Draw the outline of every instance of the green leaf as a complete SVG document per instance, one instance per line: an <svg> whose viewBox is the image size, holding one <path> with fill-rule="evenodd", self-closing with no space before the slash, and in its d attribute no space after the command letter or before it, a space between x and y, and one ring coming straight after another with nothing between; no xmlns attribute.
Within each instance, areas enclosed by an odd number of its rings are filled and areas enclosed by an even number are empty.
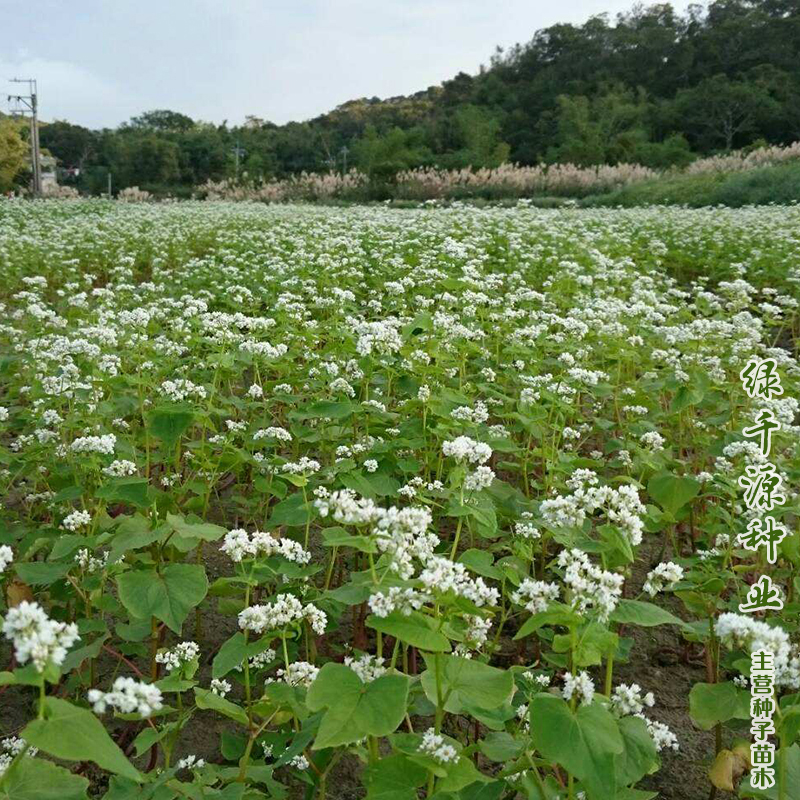
<svg viewBox="0 0 800 800"><path fill-rule="evenodd" d="M498 526L496 512L494 506L490 502L479 505L469 505L469 514L476 523L476 530L479 535L485 538L492 538L498 536Z"/></svg>
<svg viewBox="0 0 800 800"><path fill-rule="evenodd" d="M668 472L661 472L652 476L648 483L647 489L651 497L666 511L674 517L677 511L696 497L700 490L700 484L695 478L688 476L676 476Z"/></svg>
<svg viewBox="0 0 800 800"><path fill-rule="evenodd" d="M395 731L405 717L408 691L408 680L404 675L386 674L366 684L347 666L330 662L323 666L307 693L307 706L312 711L327 710L321 719L313 749L320 749L356 742L368 735L383 736Z"/></svg>
<svg viewBox="0 0 800 800"><path fill-rule="evenodd" d="M86 800L89 783L85 778L72 774L66 769L44 759L24 757L15 762L13 766L7 769L0 778L0 800Z"/></svg>
<svg viewBox="0 0 800 800"><path fill-rule="evenodd" d="M481 708L471 703L463 703L464 712L488 728L495 731L504 731L507 722L516 716L516 712L511 703L506 703L489 709L485 708Z"/></svg>
<svg viewBox="0 0 800 800"><path fill-rule="evenodd" d="M340 480L344 486L368 498L385 497L395 495L400 486L397 480L383 473L365 474L355 470L340 475Z"/></svg>
<svg viewBox="0 0 800 800"><path fill-rule="evenodd" d="M219 713L244 725L248 725L248 719L246 711L236 704L220 696L215 694L210 690L195 686L194 691L196 698L197 707L203 710L211 710Z"/></svg>
<svg viewBox="0 0 800 800"><path fill-rule="evenodd" d="M141 800L143 794L142 789L137 783L118 776L111 776L107 792L102 796L102 800ZM145 794L146 800L152 800L153 796L152 792ZM174 795L166 795L165 800L174 800ZM161 796L157 795L158 800L162 800Z"/></svg>
<svg viewBox="0 0 800 800"><path fill-rule="evenodd" d="M493 557L491 553L485 550L472 549L468 549L461 554L459 561L469 568L473 572L481 576L497 580L502 580L503 574L501 570L493 565Z"/></svg>
<svg viewBox="0 0 800 800"><path fill-rule="evenodd" d="M521 754L525 747L524 741L518 741L510 734L504 731L499 732L491 732L485 738L479 742L478 746L480 750L489 760L500 763L513 760Z"/></svg>
<svg viewBox="0 0 800 800"><path fill-rule="evenodd" d="M289 414L290 418L299 420L324 418L337 419L343 419L351 415L355 410L358 407L348 401L337 402L331 401L321 401L313 404L302 410L293 411Z"/></svg>
<svg viewBox="0 0 800 800"><path fill-rule="evenodd" d="M78 499L83 495L83 487L76 485L68 486L56 493L52 500L53 503L63 503Z"/></svg>
<svg viewBox="0 0 800 800"><path fill-rule="evenodd" d="M148 500L147 496L149 483L147 479L136 477L129 477L111 481L98 489L95 493L97 497L110 502L124 502L141 509L148 508Z"/></svg>
<svg viewBox="0 0 800 800"><path fill-rule="evenodd" d="M136 755L140 756L164 738L175 730L176 724L173 724L155 728L147 727L142 730L135 738L133 743Z"/></svg>
<svg viewBox="0 0 800 800"><path fill-rule="evenodd" d="M188 522L183 515L176 515L167 513L167 521L172 528L179 536L191 539L206 541L217 541L227 533L227 529L221 526L200 521L196 522Z"/></svg>
<svg viewBox="0 0 800 800"><path fill-rule="evenodd" d="M453 792L457 792L477 782L487 783L491 780L479 772L470 758L462 756L456 762L448 764L446 768L447 772L446 776L440 779L436 785L437 793Z"/></svg>
<svg viewBox="0 0 800 800"><path fill-rule="evenodd" d="M72 564L66 564L46 562L20 562L15 565L15 571L18 578L23 582L32 586L47 586L63 578L71 568Z"/></svg>
<svg viewBox="0 0 800 800"><path fill-rule="evenodd" d="M159 573L156 569L132 570L119 576L117 582L120 600L133 618L146 619L153 616L162 621L175 633L180 634L182 625L192 608L196 607L206 596L208 584L204 568L200 565L184 564L170 564Z"/></svg>
<svg viewBox="0 0 800 800"><path fill-rule="evenodd" d="M644 627L649 627L667 624L684 625L683 621L665 609L652 603L635 600L621 599L611 617L611 621L623 624L633 624Z"/></svg>
<svg viewBox="0 0 800 800"><path fill-rule="evenodd" d="M109 553L109 563L115 562L124 556L127 552L146 547L159 540L164 532L163 526L152 530L149 521L143 516L137 514L132 516L124 517L117 527L117 532L113 539Z"/></svg>
<svg viewBox="0 0 800 800"><path fill-rule="evenodd" d="M212 678L221 678L243 663L246 658L250 658L268 649L270 643L269 639L247 642L243 633L238 631L222 644L212 663Z"/></svg>
<svg viewBox="0 0 800 800"><path fill-rule="evenodd" d="M615 765L617 781L620 786L629 786L635 784L646 775L654 773L661 764L652 738L643 719L631 715L618 720L619 729L624 743L624 751L616 757Z"/></svg>
<svg viewBox="0 0 800 800"><path fill-rule="evenodd" d="M111 634L107 633L96 638L91 642L81 647L72 649L65 658L61 666L61 670L63 674L67 674L80 665L88 659L97 658L104 644Z"/></svg>
<svg viewBox="0 0 800 800"><path fill-rule="evenodd" d="M492 667L476 660L450 655L431 655L423 652L427 668L421 677L421 684L429 700L435 704L437 700L437 683L436 679L437 659L442 694L447 697L444 707L447 712L456 714L461 713L465 706L473 706L483 709L491 709L510 701L515 686L511 672Z"/></svg>
<svg viewBox="0 0 800 800"><path fill-rule="evenodd" d="M243 633L239 631L235 633L227 640L223 643L214 658L212 665L212 678L222 678L229 672L242 664L247 656L247 642Z"/></svg>
<svg viewBox="0 0 800 800"><path fill-rule="evenodd" d="M515 641L530 635L545 625L556 625L566 627L571 627L576 626L580 623L581 619L578 615L567 606L563 604L553 604L548 610L534 614L525 621L514 637Z"/></svg>
<svg viewBox="0 0 800 800"><path fill-rule="evenodd" d="M459 796L460 800L498 800L505 792L507 785L504 780L497 780L486 782L475 782L466 787L459 792Z"/></svg>
<svg viewBox="0 0 800 800"><path fill-rule="evenodd" d="M53 562L73 555L78 549L90 546L90 541L93 545L93 541L83 534L62 534L55 542L48 556L48 561Z"/></svg>
<svg viewBox="0 0 800 800"><path fill-rule="evenodd" d="M560 697L542 693L534 697L530 704L530 713L533 743L546 759L557 762L579 779L590 800L605 800L616 796L617 782L615 775L615 756L623 752L624 744L617 722L609 711L598 703L581 705L574 714L567 703Z"/></svg>
<svg viewBox="0 0 800 800"><path fill-rule="evenodd" d="M705 393L702 387L685 385L679 387L674 396L670 406L671 413L678 413L689 406L698 404L702 401Z"/></svg>
<svg viewBox="0 0 800 800"><path fill-rule="evenodd" d="M369 537L351 534L343 528L339 527L330 527L321 531L324 547L331 547L348 546L363 552L373 553L377 553L377 546L374 540Z"/></svg>
<svg viewBox="0 0 800 800"><path fill-rule="evenodd" d="M416 789L425 783L427 776L427 772L423 767L401 754L395 754L381 759L364 770L364 780L367 791L366 800L416 800L417 796Z"/></svg>
<svg viewBox="0 0 800 800"><path fill-rule="evenodd" d="M749 693L745 690L740 690L731 682L715 684L698 683L693 686L689 695L689 711L692 719L702 730L709 730L718 723L725 722L732 719L749 719Z"/></svg>
<svg viewBox="0 0 800 800"><path fill-rule="evenodd" d="M194 421L194 413L188 410L177 408L160 408L152 411L147 417L147 428L152 435L159 439L169 448L174 447L182 435Z"/></svg>
<svg viewBox="0 0 800 800"><path fill-rule="evenodd" d="M141 776L110 737L100 720L90 711L55 697L46 697L44 704L44 719L38 719L29 723L20 734L28 743L57 758L69 761L92 761L102 768L140 782Z"/></svg>
<svg viewBox="0 0 800 800"><path fill-rule="evenodd" d="M434 652L448 652L451 648L450 643L446 636L435 629L435 622L419 612L415 611L406 616L400 612L394 612L386 617L371 615L366 619L366 625L381 632L395 637L406 643L423 650Z"/></svg>
<svg viewBox="0 0 800 800"><path fill-rule="evenodd" d="M283 525L291 527L305 526L310 519L312 514L310 506L306 501L301 493L295 493L280 502L273 507L268 523L267 527L272 528Z"/></svg>
<svg viewBox="0 0 800 800"><path fill-rule="evenodd" d="M402 330L403 337L407 339L411 336L415 336L423 332L433 330L433 320L430 314L426 312L419 312L412 321L404 326Z"/></svg>
<svg viewBox="0 0 800 800"><path fill-rule="evenodd" d="M617 635L596 622L590 622L579 631L577 644L574 645L573 655L576 666L595 666L600 665L603 659L616 652L619 639ZM556 635L553 640L553 648L555 652L564 653L569 652L573 647L571 635Z"/></svg>

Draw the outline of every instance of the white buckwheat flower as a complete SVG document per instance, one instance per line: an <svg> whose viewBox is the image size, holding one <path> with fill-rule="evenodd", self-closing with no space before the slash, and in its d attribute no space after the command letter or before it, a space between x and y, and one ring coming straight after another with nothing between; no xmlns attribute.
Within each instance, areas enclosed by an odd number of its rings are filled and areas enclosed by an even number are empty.
<svg viewBox="0 0 800 800"><path fill-rule="evenodd" d="M466 436L460 436L455 439L445 441L442 446L442 451L445 456L451 456L461 463L466 462L474 464L483 464L488 461L492 454L491 447L484 443L478 442Z"/></svg>
<svg viewBox="0 0 800 800"><path fill-rule="evenodd" d="M188 769L193 770L200 769L205 766L205 761L201 758L199 758L195 755L190 755L180 760L179 760L176 766L176 770Z"/></svg>
<svg viewBox="0 0 800 800"><path fill-rule="evenodd" d="M481 577L471 578L464 564L439 556L433 556L428 559L424 569L418 578L430 593L444 594L450 592L469 599L478 607L486 605L492 606L497 605L500 596L498 590L487 586Z"/></svg>
<svg viewBox="0 0 800 800"><path fill-rule="evenodd" d="M473 472L468 474L464 480L464 488L468 491L479 491L490 486L495 478L495 474L492 469L486 466L479 466Z"/></svg>
<svg viewBox="0 0 800 800"><path fill-rule="evenodd" d="M555 583L550 583L526 577L521 583L519 587L511 596L512 602L522 606L532 614L546 611L550 604L558 599L560 592L559 586Z"/></svg>
<svg viewBox="0 0 800 800"><path fill-rule="evenodd" d="M446 742L443 736L436 734L434 728L429 728L423 735L422 740L419 747L419 751L430 756L435 760L442 764L456 762L459 758L456 748Z"/></svg>
<svg viewBox="0 0 800 800"><path fill-rule="evenodd" d="M74 440L70 445L70 451L77 453L95 452L100 454L109 455L113 454L116 446L116 434L106 434L101 436L90 436L80 437Z"/></svg>
<svg viewBox="0 0 800 800"><path fill-rule="evenodd" d="M60 622L49 619L43 609L35 602L24 601L7 611L2 630L5 637L13 642L16 660L20 665L31 661L39 673L44 671L48 664L60 666L63 662L70 647L80 639L77 625Z"/></svg>
<svg viewBox="0 0 800 800"><path fill-rule="evenodd" d="M319 672L319 668L305 661L292 662L286 669L278 669L276 673L277 680L292 686L301 686L306 688L310 687L316 678ZM274 682L272 678L268 678L264 683L269 683Z"/></svg>
<svg viewBox="0 0 800 800"><path fill-rule="evenodd" d="M160 652L155 655L155 662L164 664L167 671L171 672L187 664L199 656L200 649L196 642L190 641L178 643L173 649Z"/></svg>
<svg viewBox="0 0 800 800"><path fill-rule="evenodd" d="M0 778L16 757L25 750L26 757L33 758L38 753L38 749L34 747L28 747L26 740L14 736L10 736L0 740Z"/></svg>
<svg viewBox="0 0 800 800"><path fill-rule="evenodd" d="M344 664L354 671L364 683L370 683L387 672L386 667L383 666L384 659L369 654L365 654L357 658L350 656L346 656L344 660Z"/></svg>
<svg viewBox="0 0 800 800"><path fill-rule="evenodd" d="M672 589L677 583L683 579L684 571L682 567L672 562L661 562L652 570L648 574L642 589L652 597L662 591Z"/></svg>
<svg viewBox="0 0 800 800"><path fill-rule="evenodd" d="M76 510L66 516L62 522L61 528L72 531L76 531L83 527L90 525L92 520L91 515L85 511Z"/></svg>
<svg viewBox="0 0 800 800"><path fill-rule="evenodd" d="M562 690L562 696L568 703L576 694L580 699L582 704L588 705L592 702L595 692L594 682L586 671L582 671L576 675L567 673L564 678L564 686Z"/></svg>
<svg viewBox="0 0 800 800"><path fill-rule="evenodd" d="M107 475L113 477L126 477L134 475L137 470L136 464L132 461L122 459L124 460L115 460L107 467L103 468L102 472Z"/></svg>
<svg viewBox="0 0 800 800"><path fill-rule="evenodd" d="M655 699L652 692L643 694L641 688L638 684L634 683L629 685L625 684L621 684L616 687L610 699L612 710L616 712L619 716L624 716L642 713L645 707L652 707L655 703Z"/></svg>
<svg viewBox="0 0 800 800"><path fill-rule="evenodd" d="M14 556L13 551L9 545L0 545L0 576L13 561Z"/></svg>
<svg viewBox="0 0 800 800"><path fill-rule="evenodd" d="M216 695L224 698L232 689L232 685L227 681L223 679L212 679L210 685L211 692Z"/></svg>
<svg viewBox="0 0 800 800"><path fill-rule="evenodd" d="M88 692L87 698L92 705L96 714L103 714L109 707L121 713L137 713L143 717L148 717L163 707L161 690L156 686L137 681L129 677L118 677L115 681L110 692L93 689Z"/></svg>
<svg viewBox="0 0 800 800"><path fill-rule="evenodd" d="M240 612L238 618L240 629L249 630L260 634L281 629L292 623L306 620L315 632L320 635L324 633L327 622L327 615L311 603L304 606L295 596L287 594L279 594L271 603L251 606Z"/></svg>
<svg viewBox="0 0 800 800"><path fill-rule="evenodd" d="M372 613L379 617L386 617L396 610L407 617L412 611L418 610L431 598L427 595L418 592L411 588L390 587L386 592L374 594L369 597L368 603Z"/></svg>

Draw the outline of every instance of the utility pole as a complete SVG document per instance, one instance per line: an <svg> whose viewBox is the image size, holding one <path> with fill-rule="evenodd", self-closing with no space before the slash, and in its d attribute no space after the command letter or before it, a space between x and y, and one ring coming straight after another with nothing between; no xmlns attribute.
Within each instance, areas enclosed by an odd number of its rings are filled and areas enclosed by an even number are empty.
<svg viewBox="0 0 800 800"><path fill-rule="evenodd" d="M347 174L347 157L349 150L345 144L341 149L341 153L343 161L343 174Z"/></svg>
<svg viewBox="0 0 800 800"><path fill-rule="evenodd" d="M239 170L240 156L246 155L246 150L240 146L240 141L237 136L236 145L231 149L235 156L235 172L237 183L239 176Z"/></svg>
<svg viewBox="0 0 800 800"><path fill-rule="evenodd" d="M30 114L30 132L32 179L32 192L35 197L40 197L42 193L41 166L39 139L37 85L36 79L30 79L13 78L11 82L28 84L29 95L8 95L8 102L14 104L11 109L11 113L22 115Z"/></svg>

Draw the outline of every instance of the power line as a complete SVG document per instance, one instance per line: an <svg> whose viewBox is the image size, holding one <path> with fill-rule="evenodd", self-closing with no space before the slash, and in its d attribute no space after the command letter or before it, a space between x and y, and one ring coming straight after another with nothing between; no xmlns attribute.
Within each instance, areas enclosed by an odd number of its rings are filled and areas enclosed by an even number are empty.
<svg viewBox="0 0 800 800"><path fill-rule="evenodd" d="M9 82L18 83L28 83L29 95L8 95L11 114L21 116L30 115L30 132L32 176L32 187L33 195L37 197L42 195L41 159L40 154L38 116L37 81L33 79L13 78Z"/></svg>

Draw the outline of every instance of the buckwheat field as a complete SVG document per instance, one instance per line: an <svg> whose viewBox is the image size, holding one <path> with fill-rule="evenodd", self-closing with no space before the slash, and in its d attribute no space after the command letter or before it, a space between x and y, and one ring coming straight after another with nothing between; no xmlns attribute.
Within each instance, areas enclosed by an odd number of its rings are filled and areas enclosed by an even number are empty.
<svg viewBox="0 0 800 800"><path fill-rule="evenodd" d="M222 203L125 204L102 201L0 202L0 797L14 800L336 798L379 800L647 800L651 798L800 798L800 535L798 531L800 208L586 210L514 208L333 208ZM769 459L783 499L770 514L788 531L772 559L738 540L753 518L738 478L765 466L763 451L742 433L766 407L778 422ZM775 654L775 787L750 788L750 653L764 648ZM747 395L739 375L752 359L774 359L784 393L767 401ZM741 613L752 583L769 575L783 602L782 611Z"/></svg>

